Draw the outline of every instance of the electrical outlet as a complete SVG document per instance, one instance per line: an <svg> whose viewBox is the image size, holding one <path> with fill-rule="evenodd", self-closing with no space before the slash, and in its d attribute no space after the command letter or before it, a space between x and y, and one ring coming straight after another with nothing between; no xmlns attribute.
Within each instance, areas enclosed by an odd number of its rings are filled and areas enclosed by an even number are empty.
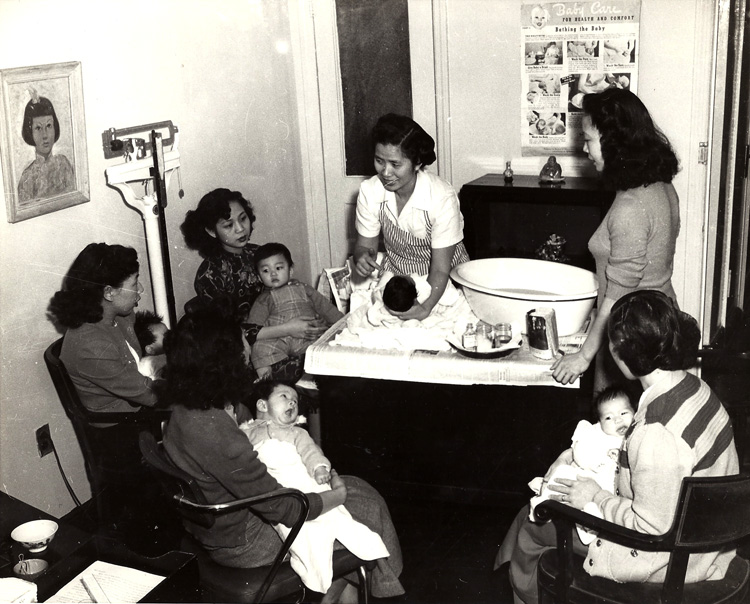
<svg viewBox="0 0 750 604"><path fill-rule="evenodd" d="M43 457L53 452L53 444L50 432L49 424L45 424L36 430L36 439L40 457Z"/></svg>

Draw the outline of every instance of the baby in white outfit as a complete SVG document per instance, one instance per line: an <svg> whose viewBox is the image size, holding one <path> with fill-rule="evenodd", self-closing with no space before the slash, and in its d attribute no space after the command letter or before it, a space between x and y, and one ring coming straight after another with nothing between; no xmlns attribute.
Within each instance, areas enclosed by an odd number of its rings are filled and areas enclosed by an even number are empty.
<svg viewBox="0 0 750 604"><path fill-rule="evenodd" d="M306 493L330 490L331 465L305 429L298 426L298 395L294 387L267 379L256 386L260 396L256 404L257 419L238 426L245 432L262 462L266 465L269 473L283 486L298 489ZM389 553L380 536L361 523L354 520L344 506L340 505L312 520L306 521L291 547L291 566L308 588L324 594L332 583L332 559L335 541L339 541L353 554L363 560L375 560L388 557ZM284 539L291 530L281 523L273 526Z"/></svg>
<svg viewBox="0 0 750 604"><path fill-rule="evenodd" d="M601 392L597 400L597 406L599 421L594 425L582 419L578 424L572 438L572 446L561 454L550 467L544 477L536 477L528 485L536 494L530 501L530 520L535 521L534 510L537 504L550 498L556 492L550 490L548 486L560 478L573 479L582 476L593 478L601 488L614 493L616 478L618 471L618 456L626 433L633 421L634 410L627 394L619 387L611 387ZM596 535L582 527L578 527L579 536L584 544L590 543ZM596 503L590 502L584 507L584 511L598 517L603 517Z"/></svg>

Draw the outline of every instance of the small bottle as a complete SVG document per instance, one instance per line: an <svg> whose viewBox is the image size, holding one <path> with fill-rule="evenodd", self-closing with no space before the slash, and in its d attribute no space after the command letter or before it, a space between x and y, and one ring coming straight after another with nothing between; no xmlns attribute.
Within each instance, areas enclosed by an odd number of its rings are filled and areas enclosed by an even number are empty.
<svg viewBox="0 0 750 604"><path fill-rule="evenodd" d="M462 337L462 344L463 348L469 351L476 351L477 345L477 335L476 330L474 324L471 322L467 324L467 327Z"/></svg>
<svg viewBox="0 0 750 604"><path fill-rule="evenodd" d="M506 183L511 183L513 180L513 171L511 167L511 163L510 161L506 161L506 168L503 174L504 175L504 179Z"/></svg>

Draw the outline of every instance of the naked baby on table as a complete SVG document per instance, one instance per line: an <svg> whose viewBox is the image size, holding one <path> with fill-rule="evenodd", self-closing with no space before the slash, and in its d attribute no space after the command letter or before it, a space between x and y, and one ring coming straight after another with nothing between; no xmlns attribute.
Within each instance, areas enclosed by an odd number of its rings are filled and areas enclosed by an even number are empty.
<svg viewBox="0 0 750 604"><path fill-rule="evenodd" d="M332 344L339 346L352 346L372 349L413 350L451 350L446 338L452 336L457 328L462 332L468 322L478 320L471 310L463 294L452 283L448 283L443 294L426 319L403 319L396 315L388 308L384 299L386 287L394 277L393 273L386 271L377 282L372 284L372 288L364 292L367 298L348 315L345 329L338 334ZM413 273L407 276L401 276L397 278L409 282L415 287L417 304L429 296L431 289L426 276Z"/></svg>

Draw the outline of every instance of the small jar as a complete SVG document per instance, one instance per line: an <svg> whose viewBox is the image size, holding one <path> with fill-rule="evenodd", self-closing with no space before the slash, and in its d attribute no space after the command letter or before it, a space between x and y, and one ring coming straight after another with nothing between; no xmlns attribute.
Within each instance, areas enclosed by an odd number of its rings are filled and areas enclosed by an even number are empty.
<svg viewBox="0 0 750 604"><path fill-rule="evenodd" d="M476 332L476 348L477 352L487 352L493 349L493 326L484 323L480 323L477 327Z"/></svg>
<svg viewBox="0 0 750 604"><path fill-rule="evenodd" d="M477 332L475 328L473 323L468 323L467 327L462 337L462 345L464 349L471 351L476 351L477 347Z"/></svg>
<svg viewBox="0 0 750 604"><path fill-rule="evenodd" d="M494 347L498 348L506 344L511 340L512 336L512 329L510 323L500 323L495 325L493 330L494 336Z"/></svg>

